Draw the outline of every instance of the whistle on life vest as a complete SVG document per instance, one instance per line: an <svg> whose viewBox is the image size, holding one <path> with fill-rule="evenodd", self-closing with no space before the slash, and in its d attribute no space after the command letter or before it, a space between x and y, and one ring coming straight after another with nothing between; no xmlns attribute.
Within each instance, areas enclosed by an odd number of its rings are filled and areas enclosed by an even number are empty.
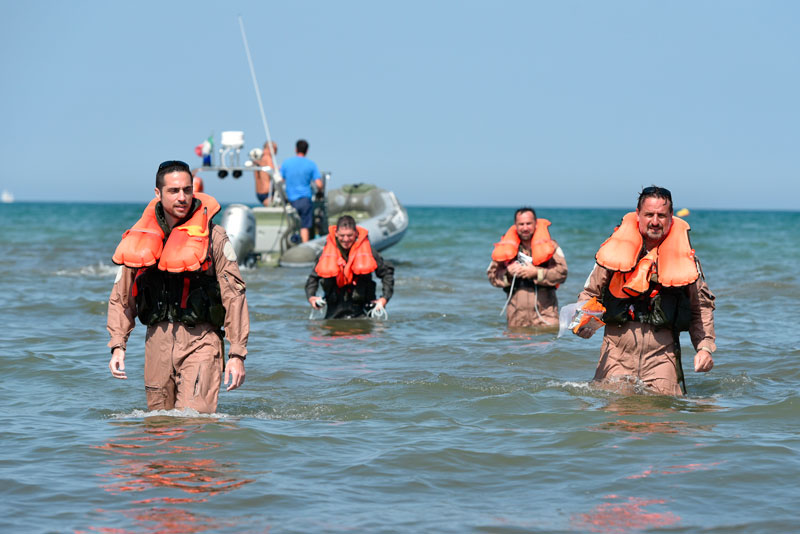
<svg viewBox="0 0 800 534"><path fill-rule="evenodd" d="M574 333L585 327L591 328L593 332L605 325L602 317L606 310L604 306L593 296L591 300L579 304L568 326Z"/></svg>

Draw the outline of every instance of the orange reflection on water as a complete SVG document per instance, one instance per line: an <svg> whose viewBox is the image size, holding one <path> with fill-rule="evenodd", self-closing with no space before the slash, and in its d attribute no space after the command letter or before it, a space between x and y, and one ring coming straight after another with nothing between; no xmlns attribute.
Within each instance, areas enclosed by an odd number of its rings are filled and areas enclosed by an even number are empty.
<svg viewBox="0 0 800 534"><path fill-rule="evenodd" d="M365 319L332 319L319 322L310 322L309 327L312 341L322 342L323 346L332 338L362 341L374 337L375 333L381 333L385 327L382 323L378 323L374 321Z"/></svg>
<svg viewBox="0 0 800 534"><path fill-rule="evenodd" d="M686 421L631 421L619 419L620 420L603 423L589 428L590 430L601 431L621 431L640 434L660 433L665 434L677 434L688 435L702 428L700 425L690 426Z"/></svg>
<svg viewBox="0 0 800 534"><path fill-rule="evenodd" d="M337 339L363 341L372 337L372 335L364 334L351 334L345 331L333 331L325 335L329 337L336 337ZM318 336L312 336L311 339L315 345L325 347L331 347L335 346L334 343L329 342L326 338Z"/></svg>
<svg viewBox="0 0 800 534"><path fill-rule="evenodd" d="M149 456L190 451L198 451L219 446L219 444L204 444L200 447L192 447L173 445L172 442L184 439L188 431L186 428L146 428L144 436L135 431L128 436L123 436L100 446L94 446L95 449L102 449L119 454L137 456ZM151 450L155 447L163 447L167 448Z"/></svg>
<svg viewBox="0 0 800 534"><path fill-rule="evenodd" d="M105 490L113 494L118 494L131 491L142 491L159 488L168 488L177 489L187 493L202 495L203 499L193 499L203 501L208 497L237 488L252 481L247 479L239 480L230 476L232 469L222 466L212 459L192 459L176 462L157 461L145 462L129 460L106 475L121 480L104 486ZM137 503L146 501L134 501Z"/></svg>
<svg viewBox="0 0 800 534"><path fill-rule="evenodd" d="M106 534L131 534L145 532L155 532L167 534L193 534L211 531L229 530L233 532L238 532L238 521L219 519L201 514L196 514L184 509L172 508L140 508L121 511L122 515L136 524L138 528L89 527L88 531L76 530L75 534L87 534L91 532L98 532ZM271 527L267 526L256 530L248 529L248 532L257 532L268 533ZM103 512L111 513L111 510L97 510Z"/></svg>
<svg viewBox="0 0 800 534"><path fill-rule="evenodd" d="M680 518L670 512L662 513L648 512L644 508L656 504L663 504L667 501L660 499L646 499L630 497L625 501L619 502L610 502L622 498L615 495L609 495L604 498L610 501L597 506L590 512L586 514L579 514L573 517L572 521L575 527L582 531L590 532L617 533L624 533L636 530L664 527L678 523Z"/></svg>
<svg viewBox="0 0 800 534"><path fill-rule="evenodd" d="M101 487L111 495L118 496L133 492L141 497L128 503L134 507L121 510L100 510L105 514L120 514L136 522L147 531L170 533L191 533L237 527L237 521L226 521L196 513L188 509L163 507L163 505L205 503L213 496L234 490L251 483L254 479L243 478L233 462L222 463L211 457L210 451L222 448L222 443L197 441L198 435L207 432L204 428L205 424L224 425L221 421L203 421L182 419L171 417L146 418L144 424L136 422L128 432L95 448L114 455L106 462L112 466L108 472L98 475L110 481ZM102 532L133 532L134 530L92 526L89 531ZM180 441L194 439L189 445ZM217 454L226 455L223 450Z"/></svg>
<svg viewBox="0 0 800 534"><path fill-rule="evenodd" d="M633 434L671 434L688 435L700 432L709 432L713 430L713 425L690 423L684 420L663 420L669 416L675 416L687 411L695 413L715 411L719 409L716 405L706 402L695 401L688 403L684 400L669 396L643 395L621 397L612 401L606 406L605 410L621 416L650 418L650 420L639 421L631 419L623 418L589 427L589 430L610 432L615 431L621 431Z"/></svg>

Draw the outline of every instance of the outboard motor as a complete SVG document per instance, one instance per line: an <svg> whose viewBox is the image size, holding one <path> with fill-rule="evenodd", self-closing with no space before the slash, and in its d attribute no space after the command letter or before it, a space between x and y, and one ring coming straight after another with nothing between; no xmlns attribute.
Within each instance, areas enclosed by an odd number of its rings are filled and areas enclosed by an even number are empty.
<svg viewBox="0 0 800 534"><path fill-rule="evenodd" d="M240 265L248 263L251 259L255 245L256 227L256 221L251 209L247 206L242 204L232 204L225 209L222 216L221 224L225 229Z"/></svg>

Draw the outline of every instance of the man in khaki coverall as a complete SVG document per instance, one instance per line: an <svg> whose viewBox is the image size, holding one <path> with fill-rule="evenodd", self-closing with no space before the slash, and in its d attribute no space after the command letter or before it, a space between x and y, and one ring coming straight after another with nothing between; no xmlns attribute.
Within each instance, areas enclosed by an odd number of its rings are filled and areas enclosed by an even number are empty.
<svg viewBox="0 0 800 534"><path fill-rule="evenodd" d="M146 335L144 376L148 410L193 409L202 413L215 413L223 370L224 346L220 329L205 321L190 327L182 322L165 320L148 326ZM236 256L223 227L212 224L210 237L212 256L209 271L219 284L222 304L225 310L224 332L230 344L229 357L224 369L225 383L228 391L238 388L245 380L244 360L247 353L246 345L249 333L249 319L244 283L237 265ZM107 328L111 337L108 345L113 353L108 366L114 378L127 379L124 363L127 339L134 326L137 313L136 300L132 294L138 269L122 266L119 271L109 300ZM166 162L160 166L157 174L155 194L163 208L163 219L170 230L192 216L193 202L192 177L187 164L180 162ZM155 264L147 269L158 269Z"/></svg>
<svg viewBox="0 0 800 534"><path fill-rule="evenodd" d="M506 309L508 327L557 326L559 321L558 303L556 295L556 288L566 280L568 272L566 260L561 248L553 241L554 251L551 257L543 263L536 265L518 258L501 262L492 260L487 270L488 279L493 286L503 288L507 294L511 290L513 280L513 292ZM537 225L537 218L533 209L526 207L518 209L515 215L515 227L519 242L518 252L530 256L532 251L532 243Z"/></svg>
<svg viewBox="0 0 800 534"><path fill-rule="evenodd" d="M600 360L594 377L594 381L616 382L622 392L634 392L636 378L653 392L669 395L683 395L680 385L684 376L679 365L680 348L677 329L668 325L657 326L636 320L610 321L605 316L606 322ZM715 298L706 284L698 262L696 262L698 274L695 282L671 290L680 295L689 311L688 329L692 343L695 348L694 366L695 372L707 372L714 366L712 354L716 349L713 314ZM640 259L664 241L673 225L673 208L671 194L667 189L653 186L645 188L640 194L636 211L639 232L642 236L643 246L639 254ZM613 298L608 288L615 272L596 264L578 298L579 303L595 297L609 307ZM645 300L656 289L665 290L657 284L657 275L652 276L648 293L638 299L652 309L654 300ZM581 337L590 338L595 330L585 327L575 333ZM637 299L620 300L638 306Z"/></svg>

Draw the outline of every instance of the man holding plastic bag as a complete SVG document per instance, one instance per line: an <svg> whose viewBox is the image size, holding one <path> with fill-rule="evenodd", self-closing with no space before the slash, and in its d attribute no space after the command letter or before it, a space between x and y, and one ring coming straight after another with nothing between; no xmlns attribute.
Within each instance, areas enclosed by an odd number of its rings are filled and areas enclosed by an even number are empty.
<svg viewBox="0 0 800 534"><path fill-rule="evenodd" d="M570 325L577 336L588 338L605 322L605 328L600 360L594 377L595 381L622 383L635 388L637 383L658 394L680 395L685 393L679 337L681 331L689 331L695 351L694 368L696 372L708 372L714 365L712 354L716 350L713 315L715 298L707 286L699 263L694 256L688 236L689 224L673 215L672 194L666 189L654 186L643 189L639 196L637 210L625 215L621 223L595 254L597 263L578 298L578 304Z"/></svg>
<svg viewBox="0 0 800 534"><path fill-rule="evenodd" d="M504 290L508 296L505 307L508 327L537 327L558 325L559 320L556 288L567 279L567 265L565 257L557 242L551 238L549 231L550 221L536 217L535 211L528 206L516 210L514 224L494 247L492 254L492 260L487 270L487 275L491 284Z"/></svg>
<svg viewBox="0 0 800 534"><path fill-rule="evenodd" d="M378 252L372 249L366 229L356 225L356 221L349 214L339 217L336 226L330 226L325 245L306 283L306 297L313 310L325 309L325 319L345 319L365 317L384 319L388 316L384 307L393 295L394 279L394 267L391 262L384 260ZM382 280L382 294L380 298L376 298L376 285L372 273ZM317 296L317 290L321 284L324 294L324 298Z"/></svg>

